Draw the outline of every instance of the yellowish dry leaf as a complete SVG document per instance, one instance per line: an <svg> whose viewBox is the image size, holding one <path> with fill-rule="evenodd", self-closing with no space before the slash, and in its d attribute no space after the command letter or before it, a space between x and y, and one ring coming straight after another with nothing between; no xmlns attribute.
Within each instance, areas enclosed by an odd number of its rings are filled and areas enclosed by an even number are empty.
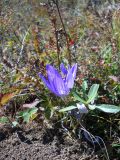
<svg viewBox="0 0 120 160"><path fill-rule="evenodd" d="M6 93L8 94L4 94L1 99L0 102L0 106L3 106L4 105L10 100L14 97L14 93Z"/></svg>

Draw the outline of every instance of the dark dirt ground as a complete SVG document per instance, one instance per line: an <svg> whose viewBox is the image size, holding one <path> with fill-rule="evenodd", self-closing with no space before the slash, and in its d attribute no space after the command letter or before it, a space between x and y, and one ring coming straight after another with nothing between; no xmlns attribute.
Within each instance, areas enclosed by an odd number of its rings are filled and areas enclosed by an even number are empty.
<svg viewBox="0 0 120 160"><path fill-rule="evenodd" d="M60 129L43 129L35 123L28 126L27 125L23 132L23 130L18 130L17 128L17 133L13 128L12 131L9 127L5 127L2 130L3 126L0 130L0 160L51 160L104 160L104 158L103 157L99 158L98 157L93 151L93 149L88 146L85 142L81 142L74 140L69 137L64 135L62 130L61 132ZM118 159L113 159L116 160Z"/></svg>

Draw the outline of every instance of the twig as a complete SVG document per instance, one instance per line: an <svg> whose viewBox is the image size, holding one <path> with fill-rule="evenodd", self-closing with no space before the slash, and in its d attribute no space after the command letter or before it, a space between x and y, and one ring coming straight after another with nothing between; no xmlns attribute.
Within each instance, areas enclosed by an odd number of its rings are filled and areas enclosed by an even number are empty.
<svg viewBox="0 0 120 160"><path fill-rule="evenodd" d="M58 0L54 1L56 0L53 0L53 3L56 5L57 9L60 19L62 25L65 35L67 46L68 53L69 63L71 67L71 54L69 46L69 41L67 33L65 27L62 17L60 11L59 7Z"/></svg>
<svg viewBox="0 0 120 160"><path fill-rule="evenodd" d="M20 44L22 44L22 42L17 34L13 28L12 27L13 32Z"/></svg>
<svg viewBox="0 0 120 160"><path fill-rule="evenodd" d="M24 48L25 40L29 32L30 27L29 27L25 34L25 36L23 38L21 49L20 54L18 55L20 55L17 62L18 64L22 55L23 50Z"/></svg>
<svg viewBox="0 0 120 160"><path fill-rule="evenodd" d="M56 19L52 19L52 21L54 29L56 41L57 53L58 63L59 69L60 71L60 51L58 39L58 35L56 25Z"/></svg>

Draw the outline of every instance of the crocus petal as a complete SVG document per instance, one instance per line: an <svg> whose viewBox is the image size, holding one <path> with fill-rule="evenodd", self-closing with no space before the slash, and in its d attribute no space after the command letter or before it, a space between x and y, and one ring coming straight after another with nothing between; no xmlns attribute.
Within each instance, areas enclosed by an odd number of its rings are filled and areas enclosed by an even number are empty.
<svg viewBox="0 0 120 160"><path fill-rule="evenodd" d="M77 62L76 64L72 66L72 74L75 81L77 69Z"/></svg>
<svg viewBox="0 0 120 160"><path fill-rule="evenodd" d="M60 76L56 74L54 80L54 86L56 90L56 91L60 96L67 95L68 95L69 91L66 87L64 82L62 78L61 76L60 78Z"/></svg>
<svg viewBox="0 0 120 160"><path fill-rule="evenodd" d="M60 66L60 68L64 75L67 75L68 72L63 63L61 63Z"/></svg>
<svg viewBox="0 0 120 160"><path fill-rule="evenodd" d="M53 84L53 81L56 75L60 77L61 77L61 76L56 69L52 66L48 64L47 66L46 64L46 67L48 78L51 84L52 82Z"/></svg>
<svg viewBox="0 0 120 160"><path fill-rule="evenodd" d="M54 90L54 92L56 95L59 94L58 90L55 88L57 88L54 82L54 81L56 78L57 76L59 79L63 79L62 78L58 71L52 66L48 64L46 67L48 78L49 82L51 86ZM58 85L58 84L57 83L57 85Z"/></svg>
<svg viewBox="0 0 120 160"><path fill-rule="evenodd" d="M46 86L50 91L54 93L55 92L54 88L50 85L49 81L41 74L39 74L39 76L42 80Z"/></svg>
<svg viewBox="0 0 120 160"><path fill-rule="evenodd" d="M66 77L66 83L67 87L71 89L72 88L73 88L75 77L76 79L77 66L77 64L73 65L75 66L72 66L71 70L70 68Z"/></svg>
<svg viewBox="0 0 120 160"><path fill-rule="evenodd" d="M73 88L74 83L73 74L72 76L72 71L69 71L66 78L66 82L64 83L66 83L66 87L70 89Z"/></svg>

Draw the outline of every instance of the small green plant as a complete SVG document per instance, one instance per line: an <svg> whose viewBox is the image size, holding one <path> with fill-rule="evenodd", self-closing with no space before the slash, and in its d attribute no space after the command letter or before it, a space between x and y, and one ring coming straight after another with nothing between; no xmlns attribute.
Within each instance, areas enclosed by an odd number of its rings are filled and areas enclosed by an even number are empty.
<svg viewBox="0 0 120 160"><path fill-rule="evenodd" d="M35 108L31 108L24 111L19 112L16 118L17 119L19 120L21 117L23 120L23 122L27 123L31 122L29 121L32 120L36 118L37 114L38 108L34 107Z"/></svg>
<svg viewBox="0 0 120 160"><path fill-rule="evenodd" d="M63 7L63 13L61 13L61 4L67 3L57 0L53 0L49 1L41 1L42 3L38 1L33 2L30 11L32 16L29 16L27 8L31 7L30 6L29 2L21 2L17 5L12 5L12 9L6 12L6 7L3 7L3 19L0 28L2 32L0 36L1 41L0 46L3 50L0 59L0 123L4 124L9 123L13 127L20 126L22 122L25 124L30 122L35 119L39 118L39 115L43 114L46 119L51 121L54 119L55 123L60 122L63 129L74 133L80 128L83 132L86 139L94 144L99 144L103 142L98 136L94 136L85 129L84 122L86 115L90 115L89 119L91 120L92 116L97 116L96 113L104 114L112 118L109 125L116 116L119 121L119 115L117 114L120 110L119 102L120 92L119 68L120 36L120 17L119 19L120 12L119 10L115 11L112 16L104 18L100 18L105 14L96 16L87 10L85 13L79 12L81 7L77 7L73 15L73 10L71 11L73 18L69 18L69 14L67 12L65 20L62 16L66 13ZM20 106L24 103L21 99L17 105L9 104L11 101L16 102L20 97L25 96L30 97L32 94L43 100L40 106L36 107L36 103L32 103L30 98L30 104L25 104L26 108ZM42 83L39 79L38 72L40 72L40 76L44 83L51 92L51 93L43 87ZM59 71L55 68L51 66L58 64ZM62 63L69 64L67 70ZM115 143L114 142L113 147L119 147L119 144ZM45 71L45 66L47 63L47 77ZM78 82L73 89L75 79ZM78 64L72 66L71 64L73 61ZM78 75L76 79L77 65L78 67ZM97 130L97 127L92 124L92 127ZM8 109L12 107L12 112ZM104 126L102 121L100 126ZM101 97L105 98L103 102ZM39 113L40 109L44 111ZM100 81L98 85L96 81ZM110 23L105 23L109 20ZM20 10L20 4L21 6L22 10ZM19 21L21 19L23 23ZM62 73L59 73L60 69Z"/></svg>
<svg viewBox="0 0 120 160"><path fill-rule="evenodd" d="M91 110L98 109L104 112L109 113L116 113L120 111L120 107L118 106L107 104L95 104L95 100L97 99L98 95L99 84L93 84L90 88L87 94L86 91L88 87L87 83L85 80L82 85L83 92L81 96L80 96L78 92L73 91L72 93L74 97L75 100L81 104L81 108L80 106L79 109L82 113L82 108L84 111L85 108ZM63 112L68 111L79 107L76 104L75 106L69 106L66 108L60 109L60 112ZM84 105L83 109L82 107Z"/></svg>

